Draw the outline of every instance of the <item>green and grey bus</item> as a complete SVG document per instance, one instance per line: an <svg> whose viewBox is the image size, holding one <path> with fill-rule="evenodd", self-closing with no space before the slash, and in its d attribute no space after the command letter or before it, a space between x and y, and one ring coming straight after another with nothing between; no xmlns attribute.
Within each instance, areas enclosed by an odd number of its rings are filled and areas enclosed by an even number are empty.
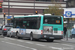
<svg viewBox="0 0 75 50"><path fill-rule="evenodd" d="M12 28L18 28L19 30L19 32L18 30L16 34L18 38L22 37L23 38L31 38L29 39L33 41L35 39L46 39L48 41L53 42L53 40L56 40L63 39L63 17L62 16L50 15L30 15L26 16L14 16L13 20L14 19L13 25L14 27Z"/></svg>

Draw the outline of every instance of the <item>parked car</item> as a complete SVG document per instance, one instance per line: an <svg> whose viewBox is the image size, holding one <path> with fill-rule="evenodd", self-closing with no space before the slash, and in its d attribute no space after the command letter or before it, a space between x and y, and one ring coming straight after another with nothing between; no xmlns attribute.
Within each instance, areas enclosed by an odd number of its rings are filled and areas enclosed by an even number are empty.
<svg viewBox="0 0 75 50"><path fill-rule="evenodd" d="M0 31L1 31L2 30L2 26L0 26ZM0 32L0 34L1 35L3 34Z"/></svg>
<svg viewBox="0 0 75 50"><path fill-rule="evenodd" d="M6 36L7 35L7 31L11 28L12 28L12 26L4 25L2 28L2 32L3 36Z"/></svg>
<svg viewBox="0 0 75 50"><path fill-rule="evenodd" d="M16 34L18 33L16 33L19 29L14 28L16 29L11 28L9 30L8 28L7 35L9 37L16 37Z"/></svg>

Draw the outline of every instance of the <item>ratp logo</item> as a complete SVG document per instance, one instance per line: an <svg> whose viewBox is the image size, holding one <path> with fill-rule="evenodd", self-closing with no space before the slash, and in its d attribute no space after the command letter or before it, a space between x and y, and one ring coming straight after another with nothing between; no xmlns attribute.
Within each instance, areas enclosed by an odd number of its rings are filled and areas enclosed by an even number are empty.
<svg viewBox="0 0 75 50"><path fill-rule="evenodd" d="M70 11L66 11L65 14L66 17L72 17L72 12Z"/></svg>

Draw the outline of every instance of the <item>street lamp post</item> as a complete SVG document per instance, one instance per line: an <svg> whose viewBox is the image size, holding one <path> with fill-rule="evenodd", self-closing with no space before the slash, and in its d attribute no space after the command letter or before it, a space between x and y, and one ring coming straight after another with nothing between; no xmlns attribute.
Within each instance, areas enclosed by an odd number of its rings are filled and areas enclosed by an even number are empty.
<svg viewBox="0 0 75 50"><path fill-rule="evenodd" d="M34 1L34 15L35 13L35 0Z"/></svg>
<svg viewBox="0 0 75 50"><path fill-rule="evenodd" d="M10 2L9 4L10 1L8 0L8 17L10 14L10 4L9 6ZM10 21L8 19L7 21L8 25Z"/></svg>
<svg viewBox="0 0 75 50"><path fill-rule="evenodd" d="M9 0L8 1L8 17L9 15L9 11L10 5L9 4Z"/></svg>

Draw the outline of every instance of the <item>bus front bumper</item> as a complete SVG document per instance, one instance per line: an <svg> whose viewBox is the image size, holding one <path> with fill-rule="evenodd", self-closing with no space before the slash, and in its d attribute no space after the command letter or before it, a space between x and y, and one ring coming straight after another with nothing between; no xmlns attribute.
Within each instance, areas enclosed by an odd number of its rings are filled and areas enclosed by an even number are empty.
<svg viewBox="0 0 75 50"><path fill-rule="evenodd" d="M40 39L51 39L58 40L63 39L63 35L52 35L42 34L44 35L40 35L39 38Z"/></svg>

